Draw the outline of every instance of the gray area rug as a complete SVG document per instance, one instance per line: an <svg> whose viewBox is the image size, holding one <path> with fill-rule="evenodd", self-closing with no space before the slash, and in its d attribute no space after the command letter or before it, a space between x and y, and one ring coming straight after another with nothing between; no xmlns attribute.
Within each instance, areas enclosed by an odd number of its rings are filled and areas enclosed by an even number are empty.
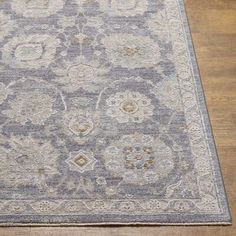
<svg viewBox="0 0 236 236"><path fill-rule="evenodd" d="M184 8L182 0L5 0L0 3L0 127L0 221L2 225L66 224L64 225L110 224L230 224L230 216L201 85Z"/></svg>

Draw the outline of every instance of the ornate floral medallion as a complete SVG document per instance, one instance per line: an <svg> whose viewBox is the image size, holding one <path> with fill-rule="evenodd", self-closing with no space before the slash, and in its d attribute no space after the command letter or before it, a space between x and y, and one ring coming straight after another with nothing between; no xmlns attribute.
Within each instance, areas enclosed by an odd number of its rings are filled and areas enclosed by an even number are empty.
<svg viewBox="0 0 236 236"><path fill-rule="evenodd" d="M52 36L48 35L43 35L33 34L28 36L24 35L17 37L11 39L8 43L4 45L3 49L2 58L4 63L8 64L12 67L23 68L34 68L36 69L44 66L48 66L51 62L56 52L56 48L59 46L60 40Z"/></svg>
<svg viewBox="0 0 236 236"><path fill-rule="evenodd" d="M153 110L154 106L152 105L151 104L151 100L144 95L139 93L140 92L135 92L126 90L125 92L119 92L109 98L108 98L106 102L108 107L107 111L107 115L108 115L114 118L120 123L125 123L130 121L139 123L143 122L143 120L150 118L153 114Z"/></svg>
<svg viewBox="0 0 236 236"><path fill-rule="evenodd" d="M113 34L104 38L102 41L105 47L106 52L110 61L116 66L119 66L131 69L135 68L150 67L160 62L161 58L159 45L153 40L147 36L143 36L128 34Z"/></svg>
<svg viewBox="0 0 236 236"><path fill-rule="evenodd" d="M83 57L74 58L72 62L68 61L64 61L59 67L53 67L53 71L57 77L56 82L60 84L63 88L64 90L69 92L73 92L77 90L82 89L89 91L93 91L97 89L98 89L99 85L104 83L106 80L105 75L108 71L108 69L106 68L100 68L100 65L98 61L89 61L85 58Z"/></svg>
<svg viewBox="0 0 236 236"><path fill-rule="evenodd" d="M56 174L58 174L57 163L56 161L59 155L58 151L56 151L52 145L47 141L38 140L31 137L19 136L15 137L13 136L9 139L8 143L12 149L1 148L1 156L0 175L4 182L9 186L13 186L18 187L22 185L35 185L41 188L46 184L47 178L51 177ZM5 175L9 178L4 178Z"/></svg>
<svg viewBox="0 0 236 236"><path fill-rule="evenodd" d="M134 133L136 134L123 136L119 141L106 148L104 156L105 164L106 168L117 176L122 177L124 182L129 183L142 185L150 183L153 183L162 178L164 178L173 170L174 166L174 157L172 152L170 148L163 143L160 139L156 139L149 135L143 135L138 133Z"/></svg>
<svg viewBox="0 0 236 236"><path fill-rule="evenodd" d="M56 113L56 111L52 108L54 100L53 98L48 95L41 92L36 91L32 92L24 92L17 95L15 99L10 102L10 109L8 110L4 110L2 113L6 115L10 118L14 119L18 122L19 122L23 125L28 121L30 121L34 124L43 124L45 120L49 118L51 115ZM47 101L47 103L44 102Z"/></svg>

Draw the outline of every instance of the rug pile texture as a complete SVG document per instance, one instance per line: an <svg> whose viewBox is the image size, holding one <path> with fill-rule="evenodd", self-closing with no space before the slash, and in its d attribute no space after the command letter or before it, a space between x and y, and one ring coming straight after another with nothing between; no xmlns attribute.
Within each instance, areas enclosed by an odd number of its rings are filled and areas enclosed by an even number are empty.
<svg viewBox="0 0 236 236"><path fill-rule="evenodd" d="M188 25L182 0L2 0L0 4L0 210L0 224L5 225L62 224L66 225L107 224L228 224L230 220L225 193L193 49Z"/></svg>

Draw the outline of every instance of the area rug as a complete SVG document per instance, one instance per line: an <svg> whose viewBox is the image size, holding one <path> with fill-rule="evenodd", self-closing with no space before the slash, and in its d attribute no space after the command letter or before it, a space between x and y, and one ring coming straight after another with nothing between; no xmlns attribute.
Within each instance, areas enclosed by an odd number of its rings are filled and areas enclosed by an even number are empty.
<svg viewBox="0 0 236 236"><path fill-rule="evenodd" d="M230 216L207 111L182 0L6 0L0 2L0 105L0 219L1 225L48 225L143 224L230 224Z"/></svg>

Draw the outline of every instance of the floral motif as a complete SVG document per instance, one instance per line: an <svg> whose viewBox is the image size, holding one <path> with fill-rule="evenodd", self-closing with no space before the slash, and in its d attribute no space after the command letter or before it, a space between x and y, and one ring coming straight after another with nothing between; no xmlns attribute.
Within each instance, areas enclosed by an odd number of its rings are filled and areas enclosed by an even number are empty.
<svg viewBox="0 0 236 236"><path fill-rule="evenodd" d="M72 109L72 110L64 112L63 120L63 124L65 132L69 135L73 135L75 140L80 144L83 144L91 140L92 136L95 136L98 131L99 119L99 118L98 114L91 112L93 111L86 110L82 110Z"/></svg>
<svg viewBox="0 0 236 236"><path fill-rule="evenodd" d="M124 201L120 204L119 209L120 210L126 212L133 212L135 209L135 205L133 201Z"/></svg>
<svg viewBox="0 0 236 236"><path fill-rule="evenodd" d="M114 95L113 95L106 100L106 103L108 108L106 113L113 118L117 118L115 119L120 123L126 123L130 121L133 122L140 123L149 118L153 115L153 111L154 107L151 103L151 99L148 98L144 95L138 92L136 92L127 90L124 92L119 92Z"/></svg>
<svg viewBox="0 0 236 236"><path fill-rule="evenodd" d="M192 203L191 205L191 201L185 200L175 200L170 203L175 211L180 212L188 212L192 210L193 208Z"/></svg>
<svg viewBox="0 0 236 236"><path fill-rule="evenodd" d="M89 38L81 32L79 21L79 18L76 16L60 16L60 17L57 22L60 27L60 28L65 29L68 27L73 27L77 28L80 33L77 35L72 35L75 36L75 41L77 38L78 42L81 42L82 40L82 43L89 42ZM103 18L98 16L88 16L90 17L86 17L86 21L84 23L86 27L90 27L94 28L99 32L101 29L101 27L104 23ZM79 0L78 1L80 1L77 3L79 7L79 10L83 12L83 1ZM83 39L82 35L83 37L84 35L84 41Z"/></svg>
<svg viewBox="0 0 236 236"><path fill-rule="evenodd" d="M10 201L8 208L7 206L8 211L12 212L13 213L19 214L20 213L22 214L26 209L26 207L24 203L23 202L19 203L20 202L16 203L13 201L11 203Z"/></svg>
<svg viewBox="0 0 236 236"><path fill-rule="evenodd" d="M8 95L12 93L13 92L2 83L0 81L0 104L2 104L7 97Z"/></svg>
<svg viewBox="0 0 236 236"><path fill-rule="evenodd" d="M136 68L151 67L156 64L160 62L160 57L161 57L159 44L149 37L145 36L135 35L125 33L119 34L113 34L102 39L102 42L104 46L109 59L115 65L131 69Z"/></svg>
<svg viewBox="0 0 236 236"><path fill-rule="evenodd" d="M85 136L89 134L93 129L93 121L89 118L91 117L85 116L80 116L71 119L68 125L68 127L73 134L80 136Z"/></svg>
<svg viewBox="0 0 236 236"><path fill-rule="evenodd" d="M105 73L109 70L105 68L101 68L99 62L95 61L88 61L83 57L78 57L72 62L64 62L62 66L63 67L54 67L53 69L54 73L60 78L55 79L57 80L55 81L62 85L64 90L70 92L76 91L77 90L81 88L88 91L93 91L97 89L99 83L103 83L105 82L104 77Z"/></svg>
<svg viewBox="0 0 236 236"><path fill-rule="evenodd" d="M63 28L64 29L68 27L74 27L76 24L76 17L72 16L66 16L68 17L64 16L61 16L58 20L58 22L59 26Z"/></svg>
<svg viewBox="0 0 236 236"><path fill-rule="evenodd" d="M168 21L166 13L164 8L164 10L158 11L158 13L157 14L153 14L147 21L146 24L151 32L155 35L157 35L160 40L167 42L169 42L170 38L169 33Z"/></svg>
<svg viewBox="0 0 236 236"><path fill-rule="evenodd" d="M63 8L64 4L64 0L56 0L58 1L50 0L21 0L23 1L16 0L12 0L11 2L11 6L14 11L19 14L21 14L25 17L31 17L35 18L42 17L47 17L53 14L54 14Z"/></svg>
<svg viewBox="0 0 236 236"><path fill-rule="evenodd" d="M12 20L11 19L10 15L6 15L3 11L0 11L0 42L3 41L6 36L9 35L10 32L14 30L15 26L15 22Z"/></svg>
<svg viewBox="0 0 236 236"><path fill-rule="evenodd" d="M74 171L78 171L78 172L82 173L86 171L89 171L94 169L94 165L97 161L94 157L93 153L90 151L79 150L78 152L74 152L70 153L70 157L66 160L66 162L69 166L70 170Z"/></svg>
<svg viewBox="0 0 236 236"><path fill-rule="evenodd" d="M42 201L37 201L33 203L30 204L30 205L34 210L38 212L47 213L55 210L55 209L60 205L56 202L41 200Z"/></svg>
<svg viewBox="0 0 236 236"><path fill-rule="evenodd" d="M99 177L96 179L96 183L99 185L106 185L107 184L106 179L105 177Z"/></svg>
<svg viewBox="0 0 236 236"><path fill-rule="evenodd" d="M80 12L83 11L83 5L88 1L86 0L75 0L76 3L78 7L78 9Z"/></svg>
<svg viewBox="0 0 236 236"><path fill-rule="evenodd" d="M15 120L23 125L28 121L30 121L34 124L43 124L51 115L56 113L56 112L53 108L53 102L56 100L50 96L42 92L38 91L34 91L30 92L23 92L17 95L15 99L10 101L9 100L10 105L10 109L8 110L4 110L2 113Z"/></svg>
<svg viewBox="0 0 236 236"><path fill-rule="evenodd" d="M130 17L138 15L142 15L147 11L148 7L148 1L146 0L100 0L99 2L100 6L100 10L110 15L129 17Z"/></svg>
<svg viewBox="0 0 236 236"><path fill-rule="evenodd" d="M13 38L9 42L4 45L2 55L2 59L4 63L8 64L12 67L21 68L32 68L36 69L45 66L49 65L53 59L56 52L56 48L59 47L60 40L53 36L47 35L32 34L28 36L24 35Z"/></svg>
<svg viewBox="0 0 236 236"><path fill-rule="evenodd" d="M44 187L46 179L58 173L57 166L57 159L59 155L58 153L50 143L50 142L43 140L37 140L29 136L12 136L9 140L10 149L6 149L3 147L0 148L1 163L0 168L0 172L1 180L5 182L10 186L25 185L35 185L39 187ZM3 177L7 175L7 178Z"/></svg>
<svg viewBox="0 0 236 236"><path fill-rule="evenodd" d="M108 196L112 196L117 194L118 193L118 189L114 186L107 186L105 189L105 191Z"/></svg>
<svg viewBox="0 0 236 236"><path fill-rule="evenodd" d="M156 96L159 100L161 102L165 105L171 109L175 111L182 111L183 109L182 104L179 102L181 98L180 93L179 87L178 83L177 78L173 77L168 77L156 84L156 85L152 90L152 91Z"/></svg>
<svg viewBox="0 0 236 236"><path fill-rule="evenodd" d="M144 200L144 201L140 203L142 209L145 210L153 211L157 212L161 212L167 208L168 206L168 202L167 202L163 200L151 199L153 200Z"/></svg>
<svg viewBox="0 0 236 236"><path fill-rule="evenodd" d="M162 178L166 177L171 171L174 167L174 156L170 148L162 141L158 138L155 138L149 135L136 133L132 135L125 135L121 137L121 139L114 143L110 146L105 149L104 159L106 168L110 171L117 176L122 177L125 183L129 183L142 185L155 182Z"/></svg>

